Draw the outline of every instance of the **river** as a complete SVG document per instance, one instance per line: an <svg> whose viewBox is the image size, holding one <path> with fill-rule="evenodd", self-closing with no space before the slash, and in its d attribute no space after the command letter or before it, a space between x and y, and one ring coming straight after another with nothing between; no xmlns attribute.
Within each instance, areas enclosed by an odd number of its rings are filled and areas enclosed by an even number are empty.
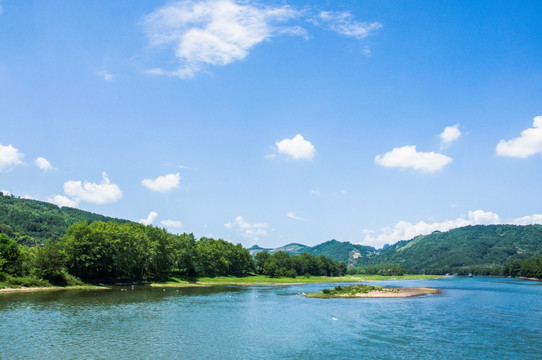
<svg viewBox="0 0 542 360"><path fill-rule="evenodd" d="M300 296L302 292L318 291L337 284L319 284L275 286L189 288L184 289L139 287L123 289L0 294L0 359L329 359L542 359L542 282L514 279L476 277L471 278L456 277L430 280L382 281L369 284L388 286L428 286L442 289L442 294L408 298L376 299L313 299Z"/></svg>

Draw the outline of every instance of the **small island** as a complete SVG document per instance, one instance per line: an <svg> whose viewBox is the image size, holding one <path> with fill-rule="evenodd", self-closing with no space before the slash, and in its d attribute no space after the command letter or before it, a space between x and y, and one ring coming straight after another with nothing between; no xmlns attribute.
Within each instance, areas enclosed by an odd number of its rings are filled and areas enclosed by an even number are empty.
<svg viewBox="0 0 542 360"><path fill-rule="evenodd" d="M346 286L337 286L333 289L325 289L320 292L308 293L302 293L302 296L313 298L321 298L325 299L332 298L384 298L411 297L432 294L436 294L440 293L440 289L437 289L425 287L390 288L386 288L379 286L366 285L362 284Z"/></svg>

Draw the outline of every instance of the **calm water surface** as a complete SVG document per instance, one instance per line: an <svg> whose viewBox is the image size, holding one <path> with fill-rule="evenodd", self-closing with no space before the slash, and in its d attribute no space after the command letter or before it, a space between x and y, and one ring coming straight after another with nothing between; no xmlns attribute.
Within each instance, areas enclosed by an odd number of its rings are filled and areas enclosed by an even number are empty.
<svg viewBox="0 0 542 360"><path fill-rule="evenodd" d="M383 286L429 286L443 289L443 294L399 299L311 299L300 296L301 292L319 291L337 284L318 284L287 286L168 289L137 288L133 290L87 291L6 294L0 295L0 359L311 359L542 359L542 283L523 280L475 277L428 280L372 282Z"/></svg>

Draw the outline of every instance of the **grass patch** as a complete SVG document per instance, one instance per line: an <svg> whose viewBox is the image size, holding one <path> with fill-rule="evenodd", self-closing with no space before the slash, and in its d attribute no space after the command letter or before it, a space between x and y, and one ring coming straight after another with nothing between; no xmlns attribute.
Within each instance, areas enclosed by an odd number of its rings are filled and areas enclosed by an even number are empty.
<svg viewBox="0 0 542 360"><path fill-rule="evenodd" d="M253 275L244 277L232 277L228 276L222 277L204 277L196 279L191 279L171 278L169 281L161 283L152 283L151 286L164 287L180 287L203 286L234 285L244 286L257 285L289 285L294 284L317 283L357 282L364 281L391 280L402 280L427 279L438 278L442 276L428 275L414 275L392 276L370 275L349 275L337 277L326 277L322 276L300 277L294 278L288 277L270 278L263 275Z"/></svg>

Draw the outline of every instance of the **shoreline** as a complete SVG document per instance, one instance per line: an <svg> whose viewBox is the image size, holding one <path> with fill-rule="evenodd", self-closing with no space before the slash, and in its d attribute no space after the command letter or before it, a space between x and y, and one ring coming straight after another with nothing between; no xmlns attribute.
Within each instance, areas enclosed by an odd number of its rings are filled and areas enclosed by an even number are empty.
<svg viewBox="0 0 542 360"><path fill-rule="evenodd" d="M68 286L64 287L60 286L42 287L30 287L8 288L4 288L0 289L0 294L5 293L14 293L39 292L43 291L44 292L54 291L71 290L109 290L112 288L107 286L87 285L79 285L77 286Z"/></svg>
<svg viewBox="0 0 542 360"><path fill-rule="evenodd" d="M201 278L194 281L190 281L174 278L171 281L158 283L136 284L156 288L185 288L202 287L225 286L282 286L301 285L319 283L343 283L369 281L411 280L419 280L440 278L443 276L431 275L382 276L376 275L349 275L338 277L315 277L306 278L302 277L292 278L268 278L261 275L256 276L238 277L227 277ZM110 290L118 286L127 286L130 284L91 285L69 286L31 287L4 288L0 290L0 294L7 293L49 291L74 290Z"/></svg>

